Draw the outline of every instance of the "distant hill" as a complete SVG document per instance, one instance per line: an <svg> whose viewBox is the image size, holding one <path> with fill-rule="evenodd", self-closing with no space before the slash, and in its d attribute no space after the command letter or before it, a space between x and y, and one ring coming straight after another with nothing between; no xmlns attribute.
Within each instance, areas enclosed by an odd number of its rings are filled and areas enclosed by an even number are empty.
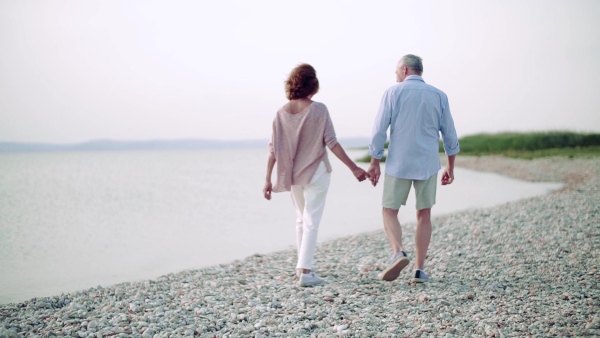
<svg viewBox="0 0 600 338"><path fill-rule="evenodd" d="M28 152L61 151L110 151L133 150L187 150L213 148L250 147L255 147L266 146L268 141L264 140L228 141L193 139L185 139L183 140L157 140L135 141L95 140L82 143L72 144L21 143L13 142L0 142L0 152Z"/></svg>
<svg viewBox="0 0 600 338"><path fill-rule="evenodd" d="M64 151L113 151L136 150L191 150L215 148L247 148L266 147L269 140L241 140L229 141L198 139L184 139L182 140L157 140L135 141L95 140L82 143L72 144L23 143L13 142L0 142L0 153L15 152L41 152ZM369 142L369 138L343 138L338 141L346 148L359 147L363 147L367 146Z"/></svg>

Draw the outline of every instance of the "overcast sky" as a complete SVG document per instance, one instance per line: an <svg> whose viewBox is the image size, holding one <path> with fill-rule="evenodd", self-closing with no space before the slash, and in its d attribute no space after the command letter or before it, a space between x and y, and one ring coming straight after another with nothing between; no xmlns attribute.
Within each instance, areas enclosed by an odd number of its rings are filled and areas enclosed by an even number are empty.
<svg viewBox="0 0 600 338"><path fill-rule="evenodd" d="M315 66L322 90L313 98L329 107L338 137L369 136L383 91L395 83L394 65L403 54L412 53L424 58L424 80L447 93L459 136L483 132L562 130L600 132L600 0L382 1L82 1L0 0L0 141L68 143L96 139L135 140L196 138L219 139L268 139L275 110L286 102L282 83L291 69L302 61Z"/></svg>

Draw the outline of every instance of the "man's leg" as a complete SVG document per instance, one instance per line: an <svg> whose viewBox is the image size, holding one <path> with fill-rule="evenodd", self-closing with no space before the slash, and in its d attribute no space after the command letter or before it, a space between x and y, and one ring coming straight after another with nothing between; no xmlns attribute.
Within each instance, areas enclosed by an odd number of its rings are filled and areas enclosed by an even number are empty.
<svg viewBox="0 0 600 338"><path fill-rule="evenodd" d="M394 253L390 261L390 264L378 277L387 281L393 281L398 277L400 273L409 263L409 259L403 251L402 240L402 233L400 224L398 218L398 210L383 207L383 212L384 226L388 240Z"/></svg>
<svg viewBox="0 0 600 338"><path fill-rule="evenodd" d="M399 210L390 209L384 207L382 211L383 217L384 227L386 234L388 240L390 244L394 255L399 252L403 251L402 240L402 232L400 223L398 219L398 214Z"/></svg>
<svg viewBox="0 0 600 338"><path fill-rule="evenodd" d="M391 281L396 279L400 273L409 263L409 259L403 251L402 238L402 232L400 223L398 219L398 212L401 205L405 205L406 201L411 185L411 181L392 177L387 174L384 179L383 199L382 202L383 207L382 211L384 226L387 238L392 248L393 254L390 260L390 264L379 276L382 280Z"/></svg>
<svg viewBox="0 0 600 338"><path fill-rule="evenodd" d="M422 181L413 181L416 193L417 221L417 226L415 236L415 246L416 256L415 269L419 270L423 270L427 253L431 238L432 231L431 216L431 209L435 203L436 199L437 178L437 174L433 174L429 179Z"/></svg>
<svg viewBox="0 0 600 338"><path fill-rule="evenodd" d="M423 270L426 256L431 237L432 232L431 217L431 208L425 208L427 209L417 210L417 226L415 236L416 260L416 265L414 269Z"/></svg>
<svg viewBox="0 0 600 338"><path fill-rule="evenodd" d="M382 213L385 232L392 249L394 255L403 250L402 239L402 232L400 223L398 219L398 213L401 205L405 205L411 187L412 181L393 177L386 174L384 178L384 183L382 203Z"/></svg>

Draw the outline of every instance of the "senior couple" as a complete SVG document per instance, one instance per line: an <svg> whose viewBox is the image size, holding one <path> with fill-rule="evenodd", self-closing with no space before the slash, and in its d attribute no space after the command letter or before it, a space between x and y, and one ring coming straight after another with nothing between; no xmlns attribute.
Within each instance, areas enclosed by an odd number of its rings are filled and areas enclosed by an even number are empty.
<svg viewBox="0 0 600 338"><path fill-rule="evenodd" d="M429 277L423 269L432 231L431 208L435 203L438 171L441 167L438 153L440 132L448 162L441 176L441 185L451 184L454 179L454 159L460 149L447 97L441 90L425 83L421 76L423 71L421 57L409 54L400 58L395 71L397 83L385 91L374 123L372 137L368 152L372 160L367 171L357 166L348 156L337 140L333 125L326 106L311 99L319 90L319 82L314 68L307 64L302 64L293 69L284 85L288 102L278 110L273 123L273 132L269 147L266 181L263 190L264 197L270 201L272 193L290 191L297 216L296 233L298 256L296 270L299 286L312 286L325 283L324 279L317 275L313 265L318 229L323 212L330 179L331 167L327 154L326 147L349 168L359 182L369 179L374 187L381 177L380 162L383 156L388 127L390 131L388 153L385 170L382 204L383 225L393 253L388 266L378 277L388 282L395 280L410 261L403 247L401 227L398 218L398 212L401 205L405 205L411 186L415 189L417 224L415 238L415 261L412 281L419 283L428 281ZM272 185L272 174L277 164L276 185Z"/></svg>

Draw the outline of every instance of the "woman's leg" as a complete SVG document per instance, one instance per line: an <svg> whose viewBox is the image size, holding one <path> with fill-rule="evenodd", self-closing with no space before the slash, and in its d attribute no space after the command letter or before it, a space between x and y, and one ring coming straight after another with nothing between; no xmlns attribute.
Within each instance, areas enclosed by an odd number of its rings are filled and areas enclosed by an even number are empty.
<svg viewBox="0 0 600 338"><path fill-rule="evenodd" d="M292 185L291 188L291 195L296 214L296 236L297 252L299 258L300 252L302 242L303 234L303 215L305 207L304 187L296 185Z"/></svg>
<svg viewBox="0 0 600 338"><path fill-rule="evenodd" d="M303 215L303 225L302 238L297 266L297 269L302 269L313 270L313 262L316 246L319 225L323 214L327 192L330 181L330 176L325 167L324 163L321 163L310 183L304 187L304 195L305 205Z"/></svg>

